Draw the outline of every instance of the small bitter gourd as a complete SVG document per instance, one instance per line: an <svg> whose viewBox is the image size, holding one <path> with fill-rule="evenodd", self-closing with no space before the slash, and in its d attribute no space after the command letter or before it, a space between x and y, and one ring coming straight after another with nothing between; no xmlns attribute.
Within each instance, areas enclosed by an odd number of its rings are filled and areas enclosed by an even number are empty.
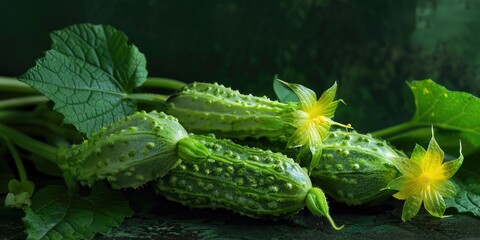
<svg viewBox="0 0 480 240"><path fill-rule="evenodd" d="M174 117L153 111L148 113L144 112L138 112L114 123L90 137L81 144L72 146L66 153L65 163L62 167L82 184L91 185L96 181L106 179L114 189L122 188L139 187L147 182L158 178L162 176L180 162L177 152L177 144L179 140L189 136L185 130Z"/></svg>
<svg viewBox="0 0 480 240"><path fill-rule="evenodd" d="M363 134L353 131L343 131L338 129L330 132L324 140L321 146L322 150L322 154L318 165L314 166L310 174L313 186L322 188L328 196L339 202L349 205L371 205L382 201L391 196L393 192L389 190L384 190L388 183L398 176L399 172L390 160L393 158L406 157L404 153L393 148L386 141L375 138L368 134ZM281 152L291 157L297 157L300 165L304 167L311 157L310 153L299 154L299 149L287 149L276 143L264 139L256 140L250 139L235 142L245 145L267 149L277 152Z"/></svg>
<svg viewBox="0 0 480 240"><path fill-rule="evenodd" d="M220 139L210 136L193 135L179 141L179 152L182 162L165 176L157 181L157 188L159 193L169 199L194 208L224 208L254 218L280 218L297 212L305 206L316 216L323 216L327 218L335 229L340 229L334 223L328 212L328 206L324 193L318 188L313 188L307 172L291 159L282 154L244 146L236 144L229 140Z"/></svg>
<svg viewBox="0 0 480 240"><path fill-rule="evenodd" d="M388 183L397 177L400 174L391 161L392 158L404 157L405 155L389 146L386 141L377 139L370 135L360 134L356 132L347 132L338 130L330 133L323 142L322 150L322 156L318 166L313 169L310 176L314 186L320 187L325 191L327 195L339 202L345 203L349 205L365 205L377 203L391 196L393 192L389 190L384 190Z"/></svg>
<svg viewBox="0 0 480 240"><path fill-rule="evenodd" d="M193 83L186 86L178 93L168 98L165 105L165 112L178 118L180 122L189 132L201 134L213 133L220 137L235 139L256 138L265 138L272 141L282 142L287 148L301 148L301 152L312 152L312 157L308 167L310 171L320 158L321 151L318 147L326 136L331 125L335 125L350 128L350 125L345 125L335 122L331 119L340 100L333 101L336 93L336 83L324 92L318 100L315 93L302 85L289 83L279 80L283 84L289 88L296 94L300 101L284 103L273 101L265 97L258 97L250 95L245 95L217 83Z"/></svg>
<svg viewBox="0 0 480 240"><path fill-rule="evenodd" d="M294 133L295 129L289 122L287 118L291 112L298 108L298 103L283 103L271 100L266 97L258 97L250 95L245 95L217 83L206 83L196 82L186 86L178 93L172 96L167 100L165 112L178 118L181 124L190 132L201 134L208 134L212 133L219 137L234 138L243 139L249 137L254 137L256 138L265 137L272 140L285 140Z"/></svg>

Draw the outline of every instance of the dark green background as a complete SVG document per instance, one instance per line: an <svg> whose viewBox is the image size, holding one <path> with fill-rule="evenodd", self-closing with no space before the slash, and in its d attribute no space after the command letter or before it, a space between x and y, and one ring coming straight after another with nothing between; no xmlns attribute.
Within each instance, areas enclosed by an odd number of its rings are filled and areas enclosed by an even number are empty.
<svg viewBox="0 0 480 240"><path fill-rule="evenodd" d="M49 49L50 41L48 33L72 24L85 22L110 24L126 33L130 39L147 56L150 75L173 78L187 82L197 81L220 82L249 93L273 97L272 80L275 74L285 81L302 83L320 93L335 81L339 84L338 97L346 100L347 106L340 106L336 116L337 121L350 123L361 132L373 131L409 119L413 110L410 93L404 81L431 78L453 90L464 90L479 96L480 90L478 71L480 63L480 2L472 0L406 0L402 1L390 0L320 0L298 1L275 0L255 1L199 1L195 0L177 1L150 0L146 1L109 0L63 1L7 0L0 3L0 75L15 76L24 72Z"/></svg>
<svg viewBox="0 0 480 240"><path fill-rule="evenodd" d="M294 1L278 0L220 1L102 0L68 1L54 0L2 0L0 4L0 75L17 76L35 64L35 59L41 58L50 45L49 32L77 23L109 24L126 33L134 44L147 56L149 75L173 78L187 82L197 81L220 82L248 93L273 97L272 82L275 73L283 80L304 84L319 93L337 81L339 85L338 95L349 105L339 107L335 120L352 124L360 133L376 130L410 119L413 111L412 97L404 81L430 78L452 90L461 90L480 96L480 0L316 0ZM345 223L347 227L342 233L333 233L323 220L318 220L305 211L288 219L276 222L252 220L220 211L193 210L159 199L159 214L144 216L140 215L128 220L106 238L136 236L155 237L167 234L170 238L208 236L221 238L225 234L236 239L249 232L256 237L305 238L322 237L327 238L384 239L388 237L428 239L447 239L472 237L477 235L478 220L468 214L458 215L444 220L428 217L424 211L413 221L404 223L399 219L402 202L396 201L372 208L347 208L340 204L332 203L332 214L340 224ZM22 239L24 228L20 222L20 212L12 211L11 215L0 217L1 235Z"/></svg>

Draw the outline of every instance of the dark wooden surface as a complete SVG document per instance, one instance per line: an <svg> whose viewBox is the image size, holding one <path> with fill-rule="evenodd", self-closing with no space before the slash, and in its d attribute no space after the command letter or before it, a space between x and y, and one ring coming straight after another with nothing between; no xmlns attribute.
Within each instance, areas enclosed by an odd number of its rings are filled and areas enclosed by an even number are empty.
<svg viewBox="0 0 480 240"><path fill-rule="evenodd" d="M222 210L205 210L191 209L159 198L157 205L149 207L148 214L139 213L125 220L121 226L115 229L105 236L97 236L96 239L354 239L358 240L367 239L480 239L480 220L466 214L454 214L449 217L441 218L435 218L422 211L412 220L404 223L400 219L402 202L390 200L380 205L368 208L350 207L338 204L332 203L331 213L338 225L344 224L345 228L340 231L336 231L331 228L325 219L313 217L307 210L302 210L297 214L284 219L274 221L252 219ZM22 211L3 211L4 213L0 220L0 239L25 239L24 228L21 221Z"/></svg>

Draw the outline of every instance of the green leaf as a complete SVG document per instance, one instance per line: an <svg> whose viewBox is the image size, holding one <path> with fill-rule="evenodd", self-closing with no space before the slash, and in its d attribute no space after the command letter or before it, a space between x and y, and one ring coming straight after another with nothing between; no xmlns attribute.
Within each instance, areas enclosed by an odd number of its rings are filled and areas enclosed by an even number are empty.
<svg viewBox="0 0 480 240"><path fill-rule="evenodd" d="M436 127L459 132L462 140L471 144L476 148L480 148L480 99L470 94L463 92L450 91L431 80L425 80L423 81L414 81L408 84L414 96L416 109L413 119L411 121L418 125L429 127L432 123Z"/></svg>
<svg viewBox="0 0 480 240"><path fill-rule="evenodd" d="M297 95L291 88L287 86L283 83L275 76L273 83L273 85L274 91L279 101L284 103L289 102L298 102L300 101Z"/></svg>
<svg viewBox="0 0 480 240"><path fill-rule="evenodd" d="M455 199L446 199L446 208L455 208L458 212L463 213L470 213L477 217L480 217L480 178L466 182L456 179L451 181L456 185L457 191L457 195Z"/></svg>
<svg viewBox="0 0 480 240"><path fill-rule="evenodd" d="M141 86L146 79L147 73L145 56L133 45L127 45L127 37L121 32L112 27L103 25L79 24L52 33L51 37L53 42L51 50L47 51L45 57L37 61L36 66L30 69L24 74L20 76L19 80L38 90L55 103L54 108L65 116L65 122L73 124L78 130L89 135L102 127L134 112L136 108L134 101L128 98L128 94L136 87Z"/></svg>
<svg viewBox="0 0 480 240"><path fill-rule="evenodd" d="M411 120L398 125L394 126L372 133L375 137L384 138L390 141L398 147L411 148L416 143L424 145L429 138L431 125L433 125L436 131L435 135L439 143L445 151L452 154L456 153L459 145L459 140L461 140L464 154L468 155L480 149L480 99L468 93L464 92L451 91L431 80L424 80L420 81L414 81L408 84L413 94L416 108L415 113Z"/></svg>
<svg viewBox="0 0 480 240"><path fill-rule="evenodd" d="M31 207L25 209L26 215L23 220L27 228L28 239L91 239L98 233L105 234L115 227L119 226L123 219L132 215L133 211L129 208L128 203L121 194L110 189L103 185L98 185L93 188L91 195L87 197L80 196L75 194L68 193L64 187L60 186L49 186L40 190L34 195Z"/></svg>

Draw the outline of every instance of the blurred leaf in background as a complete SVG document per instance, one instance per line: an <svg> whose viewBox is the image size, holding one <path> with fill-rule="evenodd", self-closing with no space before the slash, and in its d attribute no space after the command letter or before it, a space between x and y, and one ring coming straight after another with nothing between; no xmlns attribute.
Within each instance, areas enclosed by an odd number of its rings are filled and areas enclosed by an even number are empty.
<svg viewBox="0 0 480 240"><path fill-rule="evenodd" d="M48 4L32 0L19 1L8 0L0 2L0 75L19 75L33 65L35 59L41 57L49 46L48 33L72 24L85 22L109 24L126 33L130 39L147 56L147 68L151 76L162 76L189 82L196 81L219 82L248 93L274 97L271 81L276 73L281 79L302 84L318 92L337 81L339 86L338 97L344 99L348 105L337 109L336 120L351 123L360 132L373 131L408 120L413 110L413 103L405 81L430 78L451 90L466 91L476 95L480 94L480 80L477 73L479 59L480 45L475 34L480 28L480 2L472 0L451 1L447 0L376 0L356 1L352 0L270 1L196 1L192 0L176 1L155 0L136 2L124 0L92 0L69 2L54 0Z"/></svg>

